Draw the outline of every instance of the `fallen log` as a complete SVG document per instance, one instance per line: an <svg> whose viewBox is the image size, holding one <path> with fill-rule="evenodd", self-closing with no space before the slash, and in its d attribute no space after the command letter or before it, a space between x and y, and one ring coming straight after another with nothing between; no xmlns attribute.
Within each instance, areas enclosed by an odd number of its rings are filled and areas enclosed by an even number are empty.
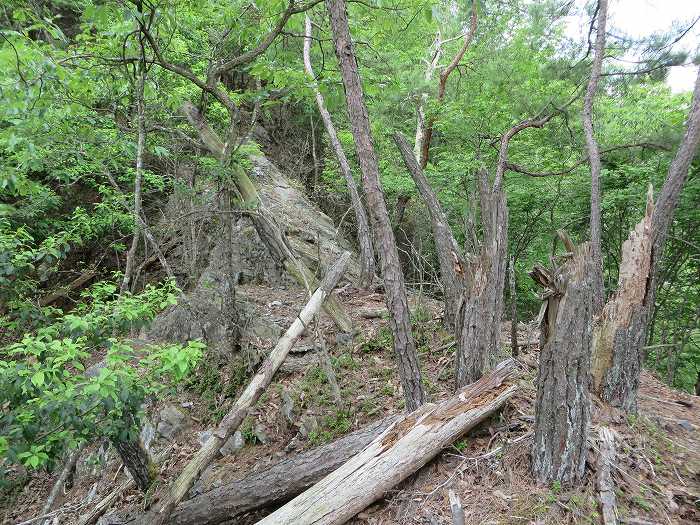
<svg viewBox="0 0 700 525"><path fill-rule="evenodd" d="M344 272L350 258L350 252L344 252L338 260L328 271L322 282L292 324L260 367L257 373L212 434L195 456L183 469L180 475L170 487L163 500L157 503L152 511L143 517L143 524L163 525L177 505L182 500L199 476L216 457L224 443L238 428L270 383L274 375L287 356L290 350L319 311L327 297L331 294Z"/></svg>
<svg viewBox="0 0 700 525"><path fill-rule="evenodd" d="M39 305L43 307L51 305L60 299L68 297L70 293L83 287L95 277L97 276L97 272L93 270L87 270L75 279L65 286L39 299Z"/></svg>
<svg viewBox="0 0 700 525"><path fill-rule="evenodd" d="M310 487L316 482L336 469L359 452L400 416L390 416L345 436L333 442L290 457L239 480L228 482L183 502L175 509L168 523L172 525L213 525L234 519L244 513L288 501Z"/></svg>
<svg viewBox="0 0 700 525"><path fill-rule="evenodd" d="M502 407L518 388L512 380L516 363L510 359L498 365L494 370L477 381L459 390L455 396L438 404L430 403L424 405L395 423L356 456L312 487L258 523L258 525L319 525L342 524L375 501L383 497L386 492L423 466L462 435Z"/></svg>

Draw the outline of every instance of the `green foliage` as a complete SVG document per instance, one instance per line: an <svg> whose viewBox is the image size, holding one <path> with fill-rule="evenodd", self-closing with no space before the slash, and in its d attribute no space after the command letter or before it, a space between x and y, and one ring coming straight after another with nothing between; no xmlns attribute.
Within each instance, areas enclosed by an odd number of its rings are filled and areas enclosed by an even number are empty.
<svg viewBox="0 0 700 525"><path fill-rule="evenodd" d="M0 393L4 401L0 415L0 456L11 462L20 462L29 467L35 468L53 462L66 449L99 436L121 440L138 432L143 404L147 397L166 393L169 385L176 385L195 367L201 356L204 345L196 340L184 345L134 347L113 336L145 324L164 308L175 303L175 289L171 283L147 287L141 294L116 296L116 286L102 281L82 294L85 300L70 313L52 312L49 319L32 333L25 333L19 340L0 349ZM100 365L86 370L86 364L94 354L103 356Z"/></svg>

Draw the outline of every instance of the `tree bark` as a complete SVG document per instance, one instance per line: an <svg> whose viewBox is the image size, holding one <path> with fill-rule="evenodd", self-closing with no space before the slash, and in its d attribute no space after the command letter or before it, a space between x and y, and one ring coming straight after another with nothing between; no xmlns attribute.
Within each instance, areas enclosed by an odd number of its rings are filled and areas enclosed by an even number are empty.
<svg viewBox="0 0 700 525"><path fill-rule="evenodd" d="M150 486L155 476L152 460L137 435L136 439L112 439L112 443L125 467L129 472L137 487L141 492L146 492Z"/></svg>
<svg viewBox="0 0 700 525"><path fill-rule="evenodd" d="M258 525L327 525L344 523L430 461L443 449L502 407L518 388L512 379L515 368L513 360L507 360L477 382L461 390L453 397L438 404L427 404L394 424L356 456L302 494L259 522Z"/></svg>
<svg viewBox="0 0 700 525"><path fill-rule="evenodd" d="M234 184L243 201L243 208L254 211L250 216L252 222L259 236L268 249L274 260L283 268L302 286L310 293L317 287L318 281L314 275L296 255L288 242L285 234L264 206L259 206L261 199L252 181L240 166L234 165L229 167L233 172ZM224 144L199 111L193 104L187 102L182 106L182 110L189 122L197 131L201 140L222 165L227 163L227 157ZM347 313L334 295L328 297L323 307L325 312L331 317L338 328L344 332L350 332L352 328L352 322Z"/></svg>
<svg viewBox="0 0 700 525"><path fill-rule="evenodd" d="M402 155L405 164L418 189L420 194L428 209L437 253L445 299L445 325L447 329L453 331L456 326L456 318L464 286L462 279L464 263L461 251L453 235L446 216L435 193L432 189L416 159L405 137L397 132L393 137Z"/></svg>
<svg viewBox="0 0 700 525"><path fill-rule="evenodd" d="M692 104L687 120L687 129L677 151L655 205L652 201L651 188L648 196L645 217L637 225L623 245L617 291L604 307L600 320L595 327L592 362L593 390L602 400L627 412L635 413L637 409L637 396L642 363L643 348L646 337L648 322L654 305L657 280L667 235L690 165L700 145L700 70L696 79Z"/></svg>
<svg viewBox="0 0 700 525"><path fill-rule="evenodd" d="M332 292L344 272L350 257L350 252L344 252L335 264L329 269L320 286L313 294L298 316L277 344L231 409L192 460L185 466L177 480L172 484L163 500L156 505L154 510L147 515L142 523L160 525L165 523L173 510L184 497L200 475L213 460L227 439L234 433L265 390L292 347L297 341L327 298Z"/></svg>
<svg viewBox="0 0 700 525"><path fill-rule="evenodd" d="M591 173L591 204L590 217L591 255L593 259L594 312L597 314L602 310L605 299L604 294L602 253L601 244L601 196L600 185L601 163L599 148L594 133L592 116L594 100L601 72L602 62L605 50L605 36L608 4L607 0L598 0L597 26L593 60L590 77L584 99L582 118Z"/></svg>
<svg viewBox="0 0 700 525"><path fill-rule="evenodd" d="M397 417L391 416L345 436L333 442L290 457L271 466L266 465L258 471L239 480L226 482L220 486L199 495L182 503L173 513L168 524L173 525L213 525L231 520L247 512L268 507L290 500L339 467L360 451L387 428Z"/></svg>
<svg viewBox="0 0 700 525"><path fill-rule="evenodd" d="M367 215L350 168L349 163L339 139L330 115L326 108L324 99L316 82L312 66L310 53L312 29L310 18L306 14L305 23L305 35L303 53L305 69L312 82L311 86L314 92L319 111L340 167L341 172L345 180L354 212L358 230L358 242L360 249L361 272L358 284L361 288L367 289L371 287L375 272L374 250Z"/></svg>
<svg viewBox="0 0 700 525"><path fill-rule="evenodd" d="M575 249L572 259L551 272L537 265L531 274L538 283L546 285L546 310L541 323L541 350L537 383L537 392L535 408L535 434L532 457L532 470L537 482L545 484L556 482L568 485L577 483L583 478L587 451L586 437L590 414L589 379L593 306L592 262L590 245L586 243Z"/></svg>
<svg viewBox="0 0 700 525"><path fill-rule="evenodd" d="M382 274L384 284L387 307L391 315L390 323L394 338L394 347L401 381L408 411L413 411L426 401L414 342L411 333L410 314L407 301L405 285L395 240L380 181L378 164L373 145L368 115L348 24L346 8L343 0L326 0L326 6L329 13L335 49L339 62L346 95L347 108L362 174L364 189L371 215L375 239L379 246Z"/></svg>

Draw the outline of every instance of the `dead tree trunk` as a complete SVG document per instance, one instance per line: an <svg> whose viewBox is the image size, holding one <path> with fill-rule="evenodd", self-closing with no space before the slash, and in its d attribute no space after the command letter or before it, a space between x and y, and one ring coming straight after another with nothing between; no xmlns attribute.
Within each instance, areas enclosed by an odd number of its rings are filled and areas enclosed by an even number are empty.
<svg viewBox="0 0 700 525"><path fill-rule="evenodd" d="M290 500L339 467L359 452L386 429L397 417L389 417L343 437L333 442L290 457L271 466L267 465L239 480L226 482L219 486L182 503L173 513L168 524L173 525L213 525L232 520L249 511L266 508L278 503Z"/></svg>
<svg viewBox="0 0 700 525"><path fill-rule="evenodd" d="M700 70L695 83L692 105L687 120L687 128L671 165L655 206L653 206L649 197L645 216L623 245L622 261L620 266L618 291L604 307L600 322L595 328L592 368L594 391L606 402L629 412L635 412L644 344L649 318L654 305L657 279L669 228L691 163L700 145Z"/></svg>
<svg viewBox="0 0 700 525"><path fill-rule="evenodd" d="M597 13L597 28L593 62L591 68L591 73L584 99L582 118L591 173L591 203L590 218L591 252L593 263L594 276L593 280L594 292L594 310L596 314L601 311L604 303L603 267L601 243L601 198L600 185L601 163L599 148L594 133L592 114L595 95L600 77L603 57L605 50L605 37L607 13L607 0L598 0Z"/></svg>
<svg viewBox="0 0 700 525"><path fill-rule="evenodd" d="M310 53L311 43L312 27L310 18L306 14L305 25L305 35L303 53L304 62L306 73L311 79L318 108L330 141L333 148L346 184L355 216L358 232L357 238L360 249L361 272L358 284L363 288L369 288L374 278L375 270L374 250L367 215L350 168L349 163L339 139L330 115L326 107L324 99L316 82L312 66Z"/></svg>
<svg viewBox="0 0 700 525"><path fill-rule="evenodd" d="M326 0L326 6L329 13L335 48L345 89L347 107L358 158L363 177L364 189L371 215L375 239L379 247L382 273L388 310L391 314L390 323L394 338L394 347L401 381L408 411L413 411L425 401L425 397L417 355L411 331L410 317L403 275L383 192L379 178L379 168L372 140L368 115L348 24L346 8L343 0Z"/></svg>
<svg viewBox="0 0 700 525"><path fill-rule="evenodd" d="M177 480L173 483L163 500L156 505L154 510L145 517L143 523L161 525L166 522L173 510L184 497L195 481L216 456L227 439L234 433L270 383L275 373L286 357L292 347L312 321L314 316L320 309L323 303L332 292L344 272L351 254L346 251L329 270L318 289L314 293L293 323L279 341L227 415L222 420L216 430L197 453L193 459L185 466Z"/></svg>
<svg viewBox="0 0 700 525"><path fill-rule="evenodd" d="M285 234L264 206L259 206L261 199L252 181L240 166L235 165L228 168L234 171L234 184L243 201L243 208L253 212L250 217L257 232L263 242L278 265L283 268L301 285L310 293L317 287L318 282L314 275L296 255L288 242ZM194 105L188 102L182 106L182 110L189 122L197 131L201 140L215 157L224 165L229 161L224 144L216 133L209 125L204 117ZM333 294L324 304L324 311L331 317L338 328L344 332L349 332L352 328L352 323L350 318Z"/></svg>
<svg viewBox="0 0 700 525"><path fill-rule="evenodd" d="M545 286L546 308L541 324L541 345L535 409L535 433L532 456L532 472L539 483L550 483L556 481L563 484L574 484L580 481L584 474L587 450L586 437L590 416L589 377L593 307L592 262L590 245L584 244L574 250L573 257L560 268L556 268L551 272L537 265L531 274L538 283Z"/></svg>
<svg viewBox="0 0 700 525"><path fill-rule="evenodd" d="M603 525L617 525L618 521L615 490L615 486L612 475L612 471L616 464L615 438L612 430L606 426L599 429L599 442L600 448L599 452L597 484L599 495Z"/></svg>
<svg viewBox="0 0 700 525"><path fill-rule="evenodd" d="M453 397L438 404L427 404L394 424L356 456L302 494L259 522L258 525L327 525L344 523L369 505L384 496L390 489L433 459L440 451L502 407L518 388L511 380L515 368L513 360L503 362L488 375L460 391Z"/></svg>
<svg viewBox="0 0 700 525"><path fill-rule="evenodd" d="M396 132L393 137L402 155L404 162L420 193L421 197L425 203L429 213L440 269L441 278L445 297L445 325L448 330L455 330L457 313L464 286L462 279L464 263L461 251L454 237L446 216L436 196L414 156L408 143L404 136Z"/></svg>

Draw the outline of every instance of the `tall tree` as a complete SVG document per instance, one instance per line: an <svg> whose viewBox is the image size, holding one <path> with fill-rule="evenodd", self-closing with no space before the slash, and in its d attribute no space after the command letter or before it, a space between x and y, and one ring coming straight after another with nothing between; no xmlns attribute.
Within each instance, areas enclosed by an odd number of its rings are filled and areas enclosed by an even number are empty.
<svg viewBox="0 0 700 525"><path fill-rule="evenodd" d="M311 58L312 22L307 14L305 20L305 35L303 51L303 59L306 72L311 80L311 86L314 92L317 106L327 132L346 184L355 216L358 231L357 235L360 252L361 273L358 284L362 287L369 288L374 278L375 266L374 250L366 211L351 171L350 166L330 115L326 107L324 98L315 79Z"/></svg>
<svg viewBox="0 0 700 525"><path fill-rule="evenodd" d="M347 109L362 175L364 189L370 211L375 238L379 248L386 303L390 314L390 323L394 338L394 347L407 410L413 411L426 401L414 340L411 332L410 313L408 305L404 280L394 236L379 176L379 168L372 140L371 130L360 77L349 28L346 6L344 0L326 0L326 6L329 13L335 49L345 90Z"/></svg>
<svg viewBox="0 0 700 525"><path fill-rule="evenodd" d="M595 137L593 123L593 105L601 73L602 63L605 51L605 38L608 4L607 0L598 0L596 39L590 77L585 95L582 116L591 175L591 198L590 219L591 253L593 260L594 276L593 280L594 294L594 310L597 314L603 308L604 299L603 267L601 241L601 192L600 188L601 160L598 144Z"/></svg>

